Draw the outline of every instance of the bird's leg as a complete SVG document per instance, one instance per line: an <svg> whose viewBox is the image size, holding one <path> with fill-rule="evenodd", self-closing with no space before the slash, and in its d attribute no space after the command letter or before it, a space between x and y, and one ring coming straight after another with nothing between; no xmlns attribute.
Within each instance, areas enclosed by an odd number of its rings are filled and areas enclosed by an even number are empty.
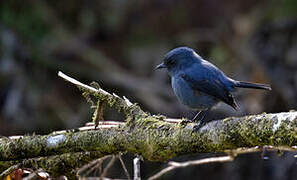
<svg viewBox="0 0 297 180"><path fill-rule="evenodd" d="M205 122L204 118L209 111L209 109L205 109L207 110L201 111L198 113L197 114L193 119L192 121L195 122L197 122L198 123L193 127L193 131L197 131L206 124L206 120ZM199 120L198 122L196 121L196 117L197 118L199 114L200 114L203 113L201 117L197 120Z"/></svg>
<svg viewBox="0 0 297 180"><path fill-rule="evenodd" d="M202 111L198 111L194 118L190 120L190 119L183 120L182 123L183 124L191 123L196 122L195 120L197 119L199 115Z"/></svg>
<svg viewBox="0 0 297 180"><path fill-rule="evenodd" d="M209 110L210 109L205 109L207 110L202 110L198 111L196 115L195 115L193 119L189 120L184 120L183 119L182 124L192 123L196 123L198 124L193 127L196 128L194 127L199 127L198 129L202 127L206 122L204 121L204 117L205 117ZM201 117L198 116L201 115Z"/></svg>
<svg viewBox="0 0 297 180"><path fill-rule="evenodd" d="M192 122L197 122L197 119L199 122L199 120L198 116L204 111L202 110L200 111L197 112L197 113L191 121ZM204 119L205 114L203 117Z"/></svg>

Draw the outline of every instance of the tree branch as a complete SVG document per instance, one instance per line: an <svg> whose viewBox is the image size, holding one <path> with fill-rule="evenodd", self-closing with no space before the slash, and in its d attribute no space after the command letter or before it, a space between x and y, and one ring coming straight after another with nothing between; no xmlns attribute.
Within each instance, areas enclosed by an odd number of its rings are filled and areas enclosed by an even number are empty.
<svg viewBox="0 0 297 180"><path fill-rule="evenodd" d="M167 173L174 170L175 169L180 168L184 168L189 166L205 164L217 162L228 162L233 161L234 158L231 156L224 156L220 157L215 157L207 158L199 160L188 161L183 163L177 162L168 162L169 166L161 170L161 171L147 179L150 180L154 180L161 177L162 176Z"/></svg>
<svg viewBox="0 0 297 180"><path fill-rule="evenodd" d="M121 98L115 94L111 94L101 89L96 89L82 83L59 72L59 76L74 84L84 92L91 94L101 101L123 113L126 117L126 123L114 122L113 123L103 122L112 125L107 128L102 128L104 124L99 125L98 129L90 128L86 130L81 129L64 131L47 135L34 135L0 139L0 168L4 161L19 161L23 159L30 158L45 157L55 155L61 155L67 153L74 153L90 151L96 151L101 157L112 154L117 154L120 152L130 152L136 154L141 155L146 159L152 161L166 161L173 157L187 154L209 152L222 152L226 151L236 153L246 152L244 148L234 151L233 150L241 147L270 146L284 150L296 151L297 137L297 112L288 112L272 114L265 114L253 115L242 117L231 117L220 120L210 122L196 132L192 131L194 123L180 123L182 120L177 120L167 119L163 116L150 115L141 110L139 106L133 104L126 98Z"/></svg>

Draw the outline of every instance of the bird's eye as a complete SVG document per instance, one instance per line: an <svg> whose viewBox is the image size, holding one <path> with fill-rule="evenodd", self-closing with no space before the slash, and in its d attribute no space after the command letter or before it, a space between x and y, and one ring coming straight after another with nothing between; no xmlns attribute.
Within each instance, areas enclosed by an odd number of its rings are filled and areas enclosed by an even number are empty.
<svg viewBox="0 0 297 180"><path fill-rule="evenodd" d="M173 60L169 60L169 62L168 60L166 64L169 65L169 66L174 64L175 62Z"/></svg>

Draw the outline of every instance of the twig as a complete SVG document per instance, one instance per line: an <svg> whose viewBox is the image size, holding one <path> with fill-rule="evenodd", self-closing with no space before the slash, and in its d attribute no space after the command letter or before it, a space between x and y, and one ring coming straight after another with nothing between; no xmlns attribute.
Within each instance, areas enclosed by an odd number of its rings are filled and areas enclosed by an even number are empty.
<svg viewBox="0 0 297 180"><path fill-rule="evenodd" d="M101 125L118 125L125 124L123 122L115 121L100 121L99 124L99 128L100 126ZM93 122L88 122L84 125L87 126L95 126L95 123Z"/></svg>
<svg viewBox="0 0 297 180"><path fill-rule="evenodd" d="M88 90L93 92L97 92L100 91L100 93L108 95L112 95L111 94L101 89L97 89L95 88L82 83L73 78L68 76L62 72L60 71L59 70L58 75L59 77L63 78L63 79L72 83L80 87L82 87Z"/></svg>
<svg viewBox="0 0 297 180"><path fill-rule="evenodd" d="M121 163L122 167L123 168L128 180L131 180L131 177L127 169L123 160L122 159L121 154L119 154L118 157Z"/></svg>
<svg viewBox="0 0 297 180"><path fill-rule="evenodd" d="M99 124L96 128L97 129L103 129L118 128L120 126L125 124L124 122L110 123L109 124L107 120L106 122L105 120L106 124L103 124L99 123ZM76 130L82 131L95 130L95 128L95 126L83 126L85 127L81 127ZM62 134L67 132L68 131L70 130L62 130L60 131L56 131L51 134Z"/></svg>
<svg viewBox="0 0 297 180"><path fill-rule="evenodd" d="M78 129L67 130L63 130L57 131L50 133L53 135L63 134L68 132L71 131L86 131L98 129L102 129L119 128L117 127L122 126L126 124L124 122L110 121L105 121L103 122L99 122L99 124L95 129L95 126L93 122L87 123L86 126L77 128ZM10 136L7 138L14 140L19 139L25 137L23 136Z"/></svg>
<svg viewBox="0 0 297 180"><path fill-rule="evenodd" d="M96 96L98 100L102 101L111 107L115 108L116 109L120 112L127 116L132 116L131 112L132 110L134 115L138 114L139 115L145 115L146 113L142 111L140 107L134 104L133 104L125 97L122 98L117 95L114 93L111 94L99 87L98 88L98 89L95 88L82 83L77 80L73 78L68 76L60 71L59 70L58 75L58 76L69 82L70 82L75 85L84 92L90 93L92 95Z"/></svg>
<svg viewBox="0 0 297 180"><path fill-rule="evenodd" d="M90 166L89 170L85 173L85 176L89 176L92 172L94 172L95 169L95 173L97 168L100 170L98 171L100 171L102 167L102 164L105 158L103 159L99 158L101 159L98 159L93 165L92 163L93 167Z"/></svg>
<svg viewBox="0 0 297 180"><path fill-rule="evenodd" d="M234 157L232 156L223 156L221 157L215 157L207 158L199 160L189 161L181 163L177 162L169 162L168 164L169 166L157 173L149 178L147 179L149 180L153 180L159 178L163 175L177 168L182 168L194 165L207 164L207 163L222 162L228 162L233 161Z"/></svg>
<svg viewBox="0 0 297 180"><path fill-rule="evenodd" d="M268 145L264 146L258 146L247 148L240 148L228 150L223 151L225 152L225 153L234 155L235 156L239 154L243 154L259 152L263 152L264 148L266 152L267 151L284 151L293 152L297 151L297 146L285 147L287 146L275 146Z"/></svg>
<svg viewBox="0 0 297 180"><path fill-rule="evenodd" d="M95 166L99 163L100 164L106 159L112 156L110 155L106 155L108 156L105 156L101 158L95 160L85 165L78 170L77 173L78 176L82 176L84 174L88 175L89 173L90 172L86 170L90 169ZM84 173L85 172L87 173Z"/></svg>
<svg viewBox="0 0 297 180"><path fill-rule="evenodd" d="M68 76L62 72L60 71L59 70L58 75L59 77L63 78L63 79L72 83L78 86L78 87L83 88L90 91L95 93L99 93L103 95L116 97L119 98L120 98L119 96L113 93L114 94L111 94L104 90L98 87L98 89L95 88L82 83L73 78ZM133 105L125 96L124 99L122 99L126 106L128 107Z"/></svg>
<svg viewBox="0 0 297 180"><path fill-rule="evenodd" d="M116 159L116 155L115 157L114 154L112 158L104 169L101 175L100 174L100 179L104 178L106 175L111 166L113 165Z"/></svg>
<svg viewBox="0 0 297 180"><path fill-rule="evenodd" d="M132 179L136 180L140 180L141 179L140 172L140 164L141 156L138 155L137 157L133 159L134 169L134 178Z"/></svg>
<svg viewBox="0 0 297 180"><path fill-rule="evenodd" d="M92 119L95 124L95 128L97 128L99 124L99 122L105 121L104 120L103 114L104 114L105 103L100 101L99 99L97 102L97 105L95 111L94 111Z"/></svg>
<svg viewBox="0 0 297 180"><path fill-rule="evenodd" d="M163 120L170 123L179 123L183 121L184 120L178 119L174 119L168 118Z"/></svg>

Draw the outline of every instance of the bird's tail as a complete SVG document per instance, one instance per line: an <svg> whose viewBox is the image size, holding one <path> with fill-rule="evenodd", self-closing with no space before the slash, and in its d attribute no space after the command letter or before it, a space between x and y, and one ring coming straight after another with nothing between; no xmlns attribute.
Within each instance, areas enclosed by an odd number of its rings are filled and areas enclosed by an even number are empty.
<svg viewBox="0 0 297 180"><path fill-rule="evenodd" d="M244 88L248 88L261 89L268 90L272 90L270 85L266 84L253 83L240 81L236 81L235 86L235 87Z"/></svg>

